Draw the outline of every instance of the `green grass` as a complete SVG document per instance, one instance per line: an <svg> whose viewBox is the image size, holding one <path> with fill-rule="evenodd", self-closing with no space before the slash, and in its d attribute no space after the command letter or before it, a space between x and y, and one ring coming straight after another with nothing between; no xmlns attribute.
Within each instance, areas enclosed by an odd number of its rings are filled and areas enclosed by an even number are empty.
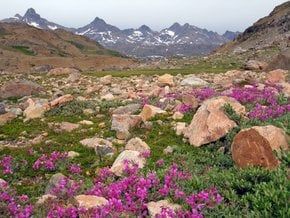
<svg viewBox="0 0 290 218"><path fill-rule="evenodd" d="M26 46L14 45L16 46L12 46L13 49L26 55L33 56L35 55L35 52L30 49L30 48Z"/></svg>
<svg viewBox="0 0 290 218"><path fill-rule="evenodd" d="M115 77L126 77L138 75L144 75L148 76L157 75L161 75L166 73L174 75L181 74L185 75L186 74L210 73L220 73L225 72L229 70L237 69L241 67L241 64L237 63L233 60L229 60L224 61L218 60L214 62L201 61L195 64L189 65L174 69L139 69L120 71L109 71L93 72L89 72L86 74L92 76L96 77L100 77L108 75L111 75Z"/></svg>
<svg viewBox="0 0 290 218"><path fill-rule="evenodd" d="M290 192L287 176L287 165L289 165L289 158L284 157L280 168L273 171L258 168L238 169L235 167L229 152L223 153L217 149L232 141L232 137L228 137L220 140L207 146L196 148L183 141L181 137L177 137L171 127L169 120L163 119L164 125L160 126L158 123L154 123L152 131L147 133L143 130L136 130L134 136L144 135L143 139L151 146L151 156L144 171L150 171L154 168L160 176L164 173L164 168L156 168L155 164L158 159L164 159L167 167L174 162L181 166L184 169L190 171L193 176L191 180L180 185L189 193L196 192L209 187L217 187L224 198L224 203L217 208L206 212L206 217L285 217L290 214L288 204L288 200ZM162 152L167 146L171 146L175 148L174 154L166 155Z"/></svg>
<svg viewBox="0 0 290 218"><path fill-rule="evenodd" d="M179 183L187 194L195 193L206 188L215 186L224 198L223 203L217 207L205 210L205 217L290 217L289 202L290 188L287 176L289 169L290 157L289 152L278 154L281 164L276 170L269 170L258 168L237 169L231 157L230 148L233 138L240 129L246 128L256 125L266 125L271 124L284 129L286 133L290 135L290 113L278 118L264 122L253 120L247 120L235 114L230 107L226 105L225 110L230 118L240 125L234 129L225 137L214 143L197 148L184 141L182 137L175 134L172 125L172 120L168 115L158 116L151 120L153 128L150 130L142 128L136 128L130 131L133 137L140 137L151 147L151 156L148 160L144 169L144 173L155 170L161 179L164 175L165 171L172 163L176 163L183 169L190 172L192 176L191 180ZM67 167L71 163L80 164L84 170L80 176L72 176L76 180L85 180L86 188L90 187L97 170L101 167L110 166L118 153L113 157L100 160L93 149L86 148L80 144L80 140L95 136L103 138L111 137L115 138L115 132L110 130L111 122L109 110L125 104L124 101L73 101L65 105L54 109L46 113L44 120L34 120L24 123L22 119L16 119L0 128L0 140L14 142L24 135L28 139L32 139L45 131L49 134L42 143L21 148L0 148L0 157L4 155L12 155L18 163L15 167L13 175L2 175L0 169L0 178L4 179L21 194L27 194L35 202L39 196L43 195L45 188L50 177L57 172L69 175ZM31 167L37 158L44 153L50 153L55 150L60 151L73 151L78 152L80 156L60 163L55 171L50 172L42 170L36 171ZM48 123L65 121L76 123L82 120L91 120L94 124L90 126L84 126L70 133L57 133L48 127ZM198 69L211 69L206 63L191 68L172 70L137 70L133 73L145 72L146 75L169 73L175 74L180 73L192 72ZM95 109L100 107L100 111L88 116L83 113L84 109ZM182 122L191 123L193 112L185 114ZM163 151L168 146L174 147L174 153L165 155ZM158 168L155 162L160 159L164 159L166 165ZM116 72L119 76L129 76L128 71ZM226 65L212 69L225 71ZM98 127L101 122L105 122L105 128ZM28 151L32 148L34 152L31 156ZM118 150L122 148L119 144L115 146ZM157 120L162 120L163 124L158 124ZM224 152L220 151L221 146L225 148ZM93 72L93 76L101 76ZM99 118L97 114L105 115Z"/></svg>

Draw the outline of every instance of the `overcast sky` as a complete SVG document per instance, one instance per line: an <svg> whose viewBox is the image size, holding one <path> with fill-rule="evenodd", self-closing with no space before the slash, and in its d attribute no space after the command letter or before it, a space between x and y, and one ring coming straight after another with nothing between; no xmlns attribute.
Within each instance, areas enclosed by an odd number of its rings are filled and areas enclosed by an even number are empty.
<svg viewBox="0 0 290 218"><path fill-rule="evenodd" d="M17 13L23 15L28 8L32 7L43 17L49 20L68 27L79 27L87 24L93 20L97 16L105 20L105 21L122 29L134 27L135 28L145 24L155 30L159 30L171 26L174 22L185 23L189 23L193 25L222 33L226 30L238 31L242 31L260 18L267 15L272 11L274 7L286 1L287 0L0 0L0 19L13 16Z"/></svg>

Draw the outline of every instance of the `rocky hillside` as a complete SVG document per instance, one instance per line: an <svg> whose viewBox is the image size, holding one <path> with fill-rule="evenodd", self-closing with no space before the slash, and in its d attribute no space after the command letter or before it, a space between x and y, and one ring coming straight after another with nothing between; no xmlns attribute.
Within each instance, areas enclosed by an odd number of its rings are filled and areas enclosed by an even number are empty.
<svg viewBox="0 0 290 218"><path fill-rule="evenodd" d="M34 66L45 64L56 66L69 66L84 69L108 67L121 66L128 64L131 60L123 58L119 53L104 48L94 41L82 36L76 35L70 32L60 29L54 31L44 30L20 23L0 23L0 70L21 70L25 71Z"/></svg>
<svg viewBox="0 0 290 218"><path fill-rule="evenodd" d="M242 53L253 50L251 51L264 50L270 48L277 48L280 50L285 50L289 48L290 44L290 39L289 41L290 33L290 2L288 1L278 6L267 16L259 20L248 28L233 41L229 43L222 47L221 51L230 51L236 53Z"/></svg>
<svg viewBox="0 0 290 218"><path fill-rule="evenodd" d="M54 30L57 29L66 29L80 35L86 36L98 42L104 46L111 49L116 50L124 54L138 57L159 56L183 56L202 55L207 54L219 46L235 38L238 33L228 31L223 35L219 35L218 33L187 24L181 25L177 22L171 26L160 31L154 31L147 26L144 25L137 29L128 29L122 30L115 26L108 24L103 20L97 17L90 24L75 29L67 28L44 19L31 8L26 13L23 17L17 14L12 18L4 19L3 22L23 22L38 28Z"/></svg>

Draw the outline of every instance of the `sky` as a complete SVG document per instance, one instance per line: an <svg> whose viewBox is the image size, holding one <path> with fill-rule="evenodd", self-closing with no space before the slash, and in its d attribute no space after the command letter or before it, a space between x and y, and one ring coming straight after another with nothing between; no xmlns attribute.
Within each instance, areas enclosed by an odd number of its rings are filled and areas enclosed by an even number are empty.
<svg viewBox="0 0 290 218"><path fill-rule="evenodd" d="M145 23L154 30L160 30L168 27L177 21L181 24L188 23L192 25L222 33L227 30L236 31L242 31L260 18L267 15L278 5L287 0L0 0L0 19L14 16L17 13L23 15L28 8L32 7L43 17L50 21L69 27L81 27L91 22L95 17L99 17L103 19L108 23L116 26L122 29L131 28L137 28Z"/></svg>

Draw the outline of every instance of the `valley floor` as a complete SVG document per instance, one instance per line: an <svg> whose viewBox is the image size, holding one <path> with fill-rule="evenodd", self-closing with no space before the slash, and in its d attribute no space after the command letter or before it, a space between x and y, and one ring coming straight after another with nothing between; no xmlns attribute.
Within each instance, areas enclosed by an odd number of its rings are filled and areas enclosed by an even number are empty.
<svg viewBox="0 0 290 218"><path fill-rule="evenodd" d="M224 73L236 66L214 67L201 66L197 68L165 70L138 70L111 72L56 74L1 75L0 82L1 86L0 97L6 98L0 106L0 217L166 217L289 217L289 153L286 149L289 145L290 124L289 79L285 70L275 74L259 72L234 70ZM271 130L268 135L274 134L274 140L265 135L249 132L240 142L237 136L244 130L256 126L270 126ZM234 153L235 145L240 146L241 153ZM271 150L275 141L279 141L278 148ZM252 166L245 168L244 162ZM243 144L248 140L250 147ZM250 146L258 146L256 150Z"/></svg>

